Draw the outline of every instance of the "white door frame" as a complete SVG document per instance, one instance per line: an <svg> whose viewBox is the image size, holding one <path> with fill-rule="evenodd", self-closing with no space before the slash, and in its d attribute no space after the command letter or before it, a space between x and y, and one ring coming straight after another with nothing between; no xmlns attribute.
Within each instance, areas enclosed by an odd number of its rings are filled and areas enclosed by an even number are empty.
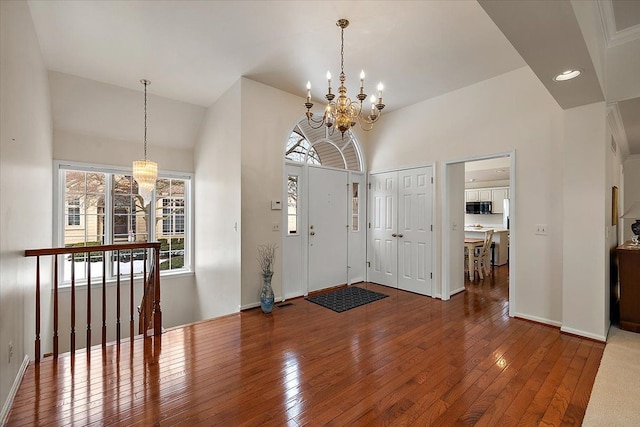
<svg viewBox="0 0 640 427"><path fill-rule="evenodd" d="M349 182L348 195L352 195L353 183L357 181L359 185L358 204L359 202L359 228L357 232L353 231L351 216L352 199L348 197L347 204L349 225L348 248L348 270L347 285L367 280L366 256L367 248L366 242L367 232L367 197L368 193L367 188L367 174L364 172L352 171L348 171L348 184Z"/></svg>
<svg viewBox="0 0 640 427"><path fill-rule="evenodd" d="M282 300L307 295L308 291L308 283L303 283L303 279L307 277L307 253L308 245L307 222L308 216L306 212L307 207L306 198L307 194L304 188L307 182L307 170L303 164L294 162L285 162L283 170L284 174L282 200L281 206L282 210L282 217L281 222L283 266L282 285ZM297 215L298 219L297 230L297 236L288 236L288 168L298 169L300 171L298 185ZM299 275L301 277L294 278L286 267L286 259L297 258L301 260ZM299 246L292 247L287 239L299 239ZM298 282L302 285L294 286L289 286L289 282ZM299 289L303 289L302 294L299 294Z"/></svg>
<svg viewBox="0 0 640 427"><path fill-rule="evenodd" d="M509 316L514 317L516 290L516 274L517 264L516 259L517 255L514 249L517 240L516 226L517 222L516 207L517 205L516 200L517 194L515 190L516 186L516 149L506 152L501 152L488 155L470 157L446 161L443 162L444 168L443 173L442 200L448 200L449 197L456 197L449 188L450 184L447 179L447 171L450 165L480 160L484 160L502 157L510 157L510 176L509 193L510 203L509 207L510 211L509 220L510 224L509 231L510 236L509 253ZM453 225L448 209L447 204L443 203L441 208L442 212L442 268L444 273L442 276L442 300L447 300L450 298L451 286L450 279L452 269L459 267L453 265L449 253L449 244L451 237L451 230ZM463 227L464 223L457 226Z"/></svg>

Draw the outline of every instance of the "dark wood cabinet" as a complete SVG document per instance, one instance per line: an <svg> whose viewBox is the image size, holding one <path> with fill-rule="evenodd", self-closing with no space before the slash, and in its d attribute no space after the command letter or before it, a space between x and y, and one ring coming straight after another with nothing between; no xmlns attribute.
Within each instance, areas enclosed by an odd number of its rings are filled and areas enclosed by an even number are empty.
<svg viewBox="0 0 640 427"><path fill-rule="evenodd" d="M636 332L640 332L640 246L634 246L628 243L618 246L616 250L618 258L619 284L619 323L620 329Z"/></svg>

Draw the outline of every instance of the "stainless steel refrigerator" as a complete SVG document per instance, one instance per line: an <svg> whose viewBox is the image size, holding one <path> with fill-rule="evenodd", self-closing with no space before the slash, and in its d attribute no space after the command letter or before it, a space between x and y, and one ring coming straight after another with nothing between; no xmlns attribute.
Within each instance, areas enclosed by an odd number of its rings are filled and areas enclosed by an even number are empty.
<svg viewBox="0 0 640 427"><path fill-rule="evenodd" d="M505 229L509 229L510 224L509 223L510 200L508 199L504 199L503 204L503 228Z"/></svg>

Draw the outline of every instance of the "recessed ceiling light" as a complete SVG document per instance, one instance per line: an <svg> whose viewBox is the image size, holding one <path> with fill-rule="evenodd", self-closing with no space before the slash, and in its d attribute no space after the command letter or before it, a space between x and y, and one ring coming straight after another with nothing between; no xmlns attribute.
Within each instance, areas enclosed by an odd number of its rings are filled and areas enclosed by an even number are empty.
<svg viewBox="0 0 640 427"><path fill-rule="evenodd" d="M499 169L495 171L498 173L502 173L505 171L501 169Z"/></svg>
<svg viewBox="0 0 640 427"><path fill-rule="evenodd" d="M564 71L553 78L554 81L564 81L573 79L579 76L582 72L581 70L577 69L571 69Z"/></svg>

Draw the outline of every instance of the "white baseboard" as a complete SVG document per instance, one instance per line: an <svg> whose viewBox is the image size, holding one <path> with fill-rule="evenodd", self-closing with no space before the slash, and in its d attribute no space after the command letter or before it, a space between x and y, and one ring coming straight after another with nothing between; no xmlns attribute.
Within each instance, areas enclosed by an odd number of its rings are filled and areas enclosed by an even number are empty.
<svg viewBox="0 0 640 427"><path fill-rule="evenodd" d="M521 313L514 313L514 317L532 321L557 327L561 327L562 323L548 319Z"/></svg>
<svg viewBox="0 0 640 427"><path fill-rule="evenodd" d="M7 423L10 410L24 375L28 366L30 360L28 355L26 355L15 378L6 400L4 404L0 413L0 425L3 426Z"/></svg>
<svg viewBox="0 0 640 427"><path fill-rule="evenodd" d="M465 291L465 287L464 286L458 289L454 290L453 289L450 293L450 296L452 296L458 293Z"/></svg>
<svg viewBox="0 0 640 427"><path fill-rule="evenodd" d="M606 336L604 336L583 331L563 326L559 329L563 332L588 338L598 341L602 342L606 342Z"/></svg>
<svg viewBox="0 0 640 427"><path fill-rule="evenodd" d="M561 322L554 321L547 319L520 313L516 313L513 315L517 318L520 318L533 321L540 323L545 324L552 326L559 327L562 332L583 337L591 339L602 342L606 342L606 335L604 336L568 327L563 326Z"/></svg>
<svg viewBox="0 0 640 427"><path fill-rule="evenodd" d="M255 308L260 307L260 301L256 302L240 306L240 310L242 311L243 310L251 309ZM282 297L276 297L274 301L274 303L278 303L282 301L283 301Z"/></svg>

